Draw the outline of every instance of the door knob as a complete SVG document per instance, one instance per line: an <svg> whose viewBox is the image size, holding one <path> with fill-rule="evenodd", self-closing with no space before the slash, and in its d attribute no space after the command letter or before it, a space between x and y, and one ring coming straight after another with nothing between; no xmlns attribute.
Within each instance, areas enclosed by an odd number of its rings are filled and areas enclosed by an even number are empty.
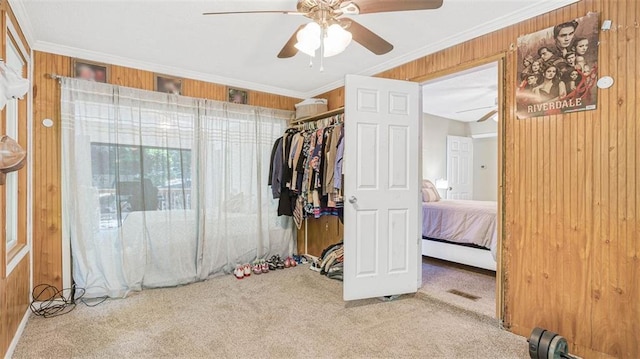
<svg viewBox="0 0 640 359"><path fill-rule="evenodd" d="M353 204L357 203L357 198L355 196L351 196L349 199L349 203Z"/></svg>

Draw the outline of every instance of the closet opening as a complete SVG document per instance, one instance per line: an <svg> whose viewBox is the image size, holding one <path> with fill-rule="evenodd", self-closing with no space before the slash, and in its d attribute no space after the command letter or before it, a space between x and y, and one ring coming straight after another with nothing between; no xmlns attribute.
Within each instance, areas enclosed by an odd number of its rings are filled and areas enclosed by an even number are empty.
<svg viewBox="0 0 640 359"><path fill-rule="evenodd" d="M502 188L501 184L502 168L502 115L503 91L502 87L503 71L502 58L494 59L455 68L432 76L421 83L423 100L422 137L422 256L422 286L420 292L477 313L502 319L502 276L500 256L502 229Z"/></svg>

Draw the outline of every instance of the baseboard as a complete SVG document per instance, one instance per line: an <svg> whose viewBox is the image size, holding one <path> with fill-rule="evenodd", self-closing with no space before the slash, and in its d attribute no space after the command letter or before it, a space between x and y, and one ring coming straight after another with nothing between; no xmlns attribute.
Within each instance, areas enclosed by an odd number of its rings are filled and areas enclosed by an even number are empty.
<svg viewBox="0 0 640 359"><path fill-rule="evenodd" d="M21 321L11 342L5 355L5 359L10 359L12 356L23 333L31 313L28 309L27 309Z"/></svg>
<svg viewBox="0 0 640 359"><path fill-rule="evenodd" d="M497 265L492 255L490 250L481 249L430 240L422 239L422 255L449 261L493 271L496 271Z"/></svg>

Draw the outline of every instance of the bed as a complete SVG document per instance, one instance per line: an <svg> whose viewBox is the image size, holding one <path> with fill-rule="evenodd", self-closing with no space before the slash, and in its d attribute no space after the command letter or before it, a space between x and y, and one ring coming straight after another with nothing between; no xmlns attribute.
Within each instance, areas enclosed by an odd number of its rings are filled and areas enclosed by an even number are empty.
<svg viewBox="0 0 640 359"><path fill-rule="evenodd" d="M491 270L496 271L497 225L497 203L492 201L454 200L443 199L434 201L422 203L423 218L422 225L422 233L423 239L422 254L428 256Z"/></svg>

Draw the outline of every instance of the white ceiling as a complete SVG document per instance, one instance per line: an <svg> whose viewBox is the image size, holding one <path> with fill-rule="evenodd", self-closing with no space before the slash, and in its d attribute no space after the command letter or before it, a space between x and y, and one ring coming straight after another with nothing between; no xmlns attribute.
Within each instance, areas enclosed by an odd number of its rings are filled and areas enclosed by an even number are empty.
<svg viewBox="0 0 640 359"><path fill-rule="evenodd" d="M353 42L344 53L325 60L325 71L320 73L317 66L309 68L309 58L301 53L290 59L277 59L276 55L297 27L310 20L303 17L277 14L202 16L202 12L252 10L292 10L296 8L296 0L258 0L248 1L226 0L9 0L33 49L179 76L303 98L308 97L342 86L345 74L372 75L450 46L569 4L578 0L445 0L441 9L433 10L363 15L354 18L393 44L394 51L379 57Z"/></svg>
<svg viewBox="0 0 640 359"><path fill-rule="evenodd" d="M475 122L490 111L496 109L498 92L498 64L495 62L435 79L424 84L422 88L423 104L423 112L445 118L466 122Z"/></svg>

